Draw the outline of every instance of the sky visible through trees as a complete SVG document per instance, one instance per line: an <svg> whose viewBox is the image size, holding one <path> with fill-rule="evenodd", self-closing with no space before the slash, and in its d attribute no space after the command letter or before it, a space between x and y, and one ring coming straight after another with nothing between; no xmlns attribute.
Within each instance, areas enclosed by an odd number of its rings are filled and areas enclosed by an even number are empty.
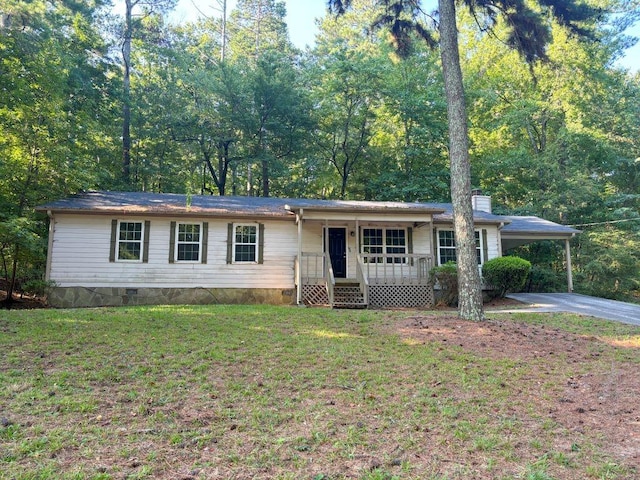
<svg viewBox="0 0 640 480"><path fill-rule="evenodd" d="M303 49L308 46L313 46L317 34L316 19L321 18L326 12L326 0L286 0L287 15L286 19L291 40L298 48ZM202 15L219 16L221 10L216 0L208 0L208 2L196 2L192 0L179 0L170 19L177 23L192 22ZM640 71L640 42L624 51L622 58L618 61L619 65L634 72ZM635 24L626 31L627 35L640 37L640 24ZM423 2L423 6L426 11L431 11L437 7L437 0L427 0ZM228 0L227 5L228 10L235 8L236 0Z"/></svg>

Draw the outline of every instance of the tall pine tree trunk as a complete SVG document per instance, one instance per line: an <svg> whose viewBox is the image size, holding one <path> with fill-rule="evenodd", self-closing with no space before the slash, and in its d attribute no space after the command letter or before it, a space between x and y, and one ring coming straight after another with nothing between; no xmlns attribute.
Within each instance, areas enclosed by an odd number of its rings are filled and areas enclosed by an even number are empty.
<svg viewBox="0 0 640 480"><path fill-rule="evenodd" d="M132 10L134 5L131 0L126 0L125 27L122 49L122 53L124 66L123 79L123 89L122 148L122 179L125 186L129 186L130 182L131 144L130 126L131 122L130 73L132 28Z"/></svg>
<svg viewBox="0 0 640 480"><path fill-rule="evenodd" d="M484 316L480 275L478 268L471 196L471 178L468 145L468 134L466 110L458 44L458 35L456 21L455 0L439 0L440 20L440 45L445 89L448 108L449 148L454 230L455 234L459 297L458 311L461 318L469 320L484 320Z"/></svg>

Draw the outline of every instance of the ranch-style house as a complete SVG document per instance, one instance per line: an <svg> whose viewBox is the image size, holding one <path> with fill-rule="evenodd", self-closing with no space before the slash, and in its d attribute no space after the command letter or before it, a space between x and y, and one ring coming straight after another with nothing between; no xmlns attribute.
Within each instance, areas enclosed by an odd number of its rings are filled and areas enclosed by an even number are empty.
<svg viewBox="0 0 640 480"><path fill-rule="evenodd" d="M428 307L434 304L434 293L428 277L431 268L456 258L451 204L324 200L167 194L159 193L90 191L37 207L51 218L46 276L54 285L48 299L55 307L77 307L145 304L252 303L327 305L338 307ZM490 196L473 195L478 266L516 246L540 240L557 240L565 242L569 291L572 287L569 242L578 230L536 217L492 215Z"/></svg>

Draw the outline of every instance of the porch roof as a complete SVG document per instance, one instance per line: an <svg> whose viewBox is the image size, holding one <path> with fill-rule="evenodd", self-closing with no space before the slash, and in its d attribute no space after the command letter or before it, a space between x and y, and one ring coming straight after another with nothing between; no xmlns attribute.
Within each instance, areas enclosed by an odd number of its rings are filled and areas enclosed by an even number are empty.
<svg viewBox="0 0 640 480"><path fill-rule="evenodd" d="M305 199L293 199L288 201L286 208L297 213L301 210L324 212L359 213L391 213L414 214L434 214L441 213L445 210L440 204L430 203L406 202L378 201L325 200Z"/></svg>

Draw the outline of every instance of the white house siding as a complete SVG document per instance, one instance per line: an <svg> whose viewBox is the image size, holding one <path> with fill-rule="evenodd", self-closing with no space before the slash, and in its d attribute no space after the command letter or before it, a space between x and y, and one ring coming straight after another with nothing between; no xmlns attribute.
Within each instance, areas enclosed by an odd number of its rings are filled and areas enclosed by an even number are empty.
<svg viewBox="0 0 640 480"><path fill-rule="evenodd" d="M260 220L264 227L264 264L227 264L227 223L257 223L256 221L201 218L168 218L137 216L98 216L63 214L55 214L50 269L48 277L60 287L82 286L87 287L163 288L209 288L294 289L294 260L297 250L297 231L294 221ZM150 222L148 262L109 262L111 228L111 221L116 218L120 220ZM170 222L208 222L208 248L207 263L169 263Z"/></svg>
<svg viewBox="0 0 640 480"><path fill-rule="evenodd" d="M484 260L486 261L501 256L501 247L500 242L501 242L499 234L498 227L494 225L480 225L476 228L481 229L485 229L487 232L487 255L489 257Z"/></svg>

